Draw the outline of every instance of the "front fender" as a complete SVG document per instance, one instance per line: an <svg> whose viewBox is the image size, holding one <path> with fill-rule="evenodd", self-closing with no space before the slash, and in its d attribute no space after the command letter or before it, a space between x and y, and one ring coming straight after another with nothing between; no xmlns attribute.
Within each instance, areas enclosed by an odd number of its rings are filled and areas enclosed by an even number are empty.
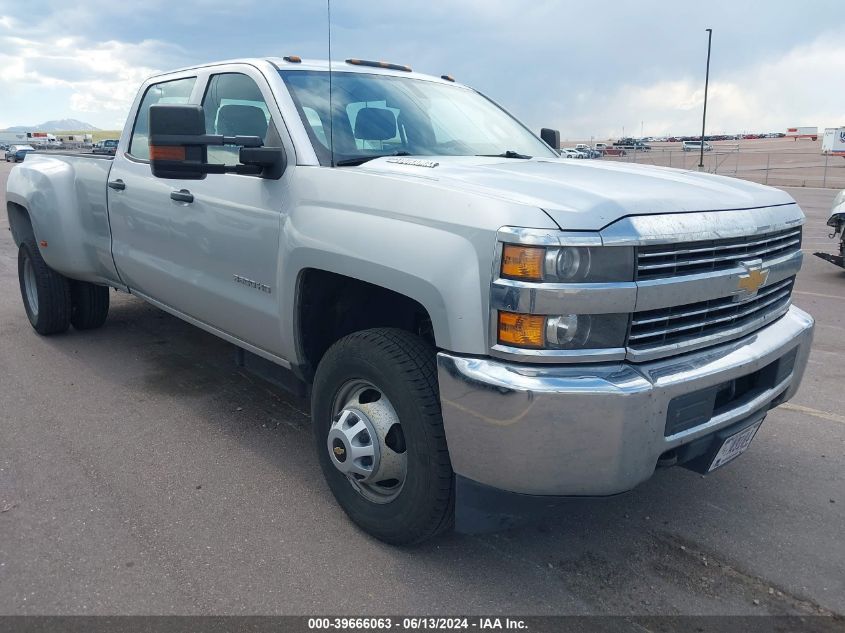
<svg viewBox="0 0 845 633"><path fill-rule="evenodd" d="M383 228L384 232L359 231L354 242L328 244L323 240L304 240L291 248L284 260L286 264L283 274L283 297L294 297L300 272L306 269L317 269L349 277L391 290L416 301L424 307L431 319L436 343L440 348L474 354L486 354L487 324L482 317L489 293L489 272L480 270L475 245L460 236L432 227L394 222L397 226ZM289 300L281 330L285 336L294 331L296 304ZM285 342L285 349L295 349L293 338ZM425 244L436 245L436 253L419 246ZM390 223L387 218L371 218L372 221ZM391 241L384 240L383 235L392 235Z"/></svg>

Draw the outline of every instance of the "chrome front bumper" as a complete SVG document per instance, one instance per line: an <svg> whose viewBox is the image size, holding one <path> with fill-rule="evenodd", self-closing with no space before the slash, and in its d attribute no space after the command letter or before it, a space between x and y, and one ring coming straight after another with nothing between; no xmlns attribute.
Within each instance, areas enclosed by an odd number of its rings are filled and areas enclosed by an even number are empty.
<svg viewBox="0 0 845 633"><path fill-rule="evenodd" d="M812 317L793 306L781 319L745 338L708 349L653 362L637 364L625 362L584 365L531 365L438 353L438 371L444 423L453 469L461 477L501 490L532 495L577 496L603 496L628 491L651 476L661 455L768 409L790 398L798 388L809 356L814 324ZM673 399L752 374L795 351L796 355L791 371L768 388L752 393L700 424L666 437L668 406Z"/></svg>

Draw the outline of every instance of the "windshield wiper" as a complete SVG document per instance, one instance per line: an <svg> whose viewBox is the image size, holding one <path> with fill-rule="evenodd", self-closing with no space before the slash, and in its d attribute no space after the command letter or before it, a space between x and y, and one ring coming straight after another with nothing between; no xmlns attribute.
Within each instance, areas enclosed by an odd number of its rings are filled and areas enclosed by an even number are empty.
<svg viewBox="0 0 845 633"><path fill-rule="evenodd" d="M366 156L360 156L352 158L340 160L335 162L335 166L356 166L375 159L387 156L387 157L394 156L411 156L411 153L403 150L399 150L392 153L386 154Z"/></svg>
<svg viewBox="0 0 845 633"><path fill-rule="evenodd" d="M521 154L515 151L511 150L507 150L499 154L481 154L475 156L494 157L508 158L517 159L528 159L532 158L532 156Z"/></svg>

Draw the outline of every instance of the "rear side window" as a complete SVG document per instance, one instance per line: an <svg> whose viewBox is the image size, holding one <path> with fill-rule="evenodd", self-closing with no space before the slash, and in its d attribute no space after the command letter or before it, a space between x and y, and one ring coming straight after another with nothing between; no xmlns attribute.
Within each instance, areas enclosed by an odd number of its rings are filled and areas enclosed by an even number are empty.
<svg viewBox="0 0 845 633"><path fill-rule="evenodd" d="M196 78L192 77L154 84L148 87L139 107L130 141L129 152L136 159L149 160L149 107L155 104L185 104L189 102Z"/></svg>

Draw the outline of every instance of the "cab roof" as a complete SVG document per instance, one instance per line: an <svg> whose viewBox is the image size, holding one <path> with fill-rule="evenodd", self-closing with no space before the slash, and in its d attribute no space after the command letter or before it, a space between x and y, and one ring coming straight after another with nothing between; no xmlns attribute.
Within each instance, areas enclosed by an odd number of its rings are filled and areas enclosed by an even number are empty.
<svg viewBox="0 0 845 633"><path fill-rule="evenodd" d="M267 57L265 58L241 58L218 61L181 68L161 73L154 77L159 77L189 70L201 69L230 64L247 64L259 67L269 63L278 70L329 71L329 60L317 59L301 59L301 61L288 61L288 57ZM331 71L336 72L388 75L431 81L444 84L464 86L458 82L431 75L405 70L349 63L344 60L331 60ZM294 56L288 56L293 59L298 59Z"/></svg>

